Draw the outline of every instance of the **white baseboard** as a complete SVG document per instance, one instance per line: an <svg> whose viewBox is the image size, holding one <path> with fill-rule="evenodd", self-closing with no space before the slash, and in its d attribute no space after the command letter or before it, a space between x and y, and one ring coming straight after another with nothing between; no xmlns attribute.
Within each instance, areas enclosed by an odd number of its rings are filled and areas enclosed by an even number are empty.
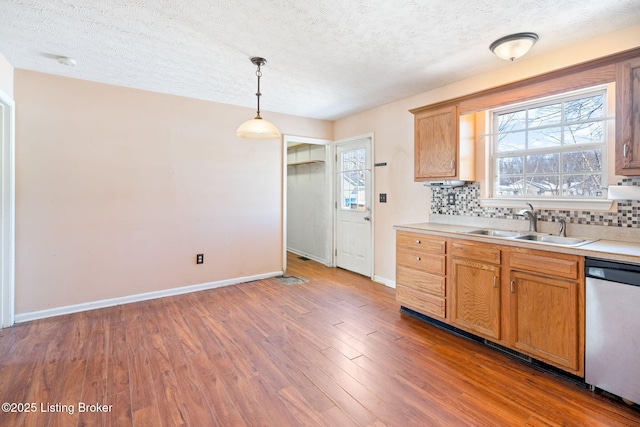
<svg viewBox="0 0 640 427"><path fill-rule="evenodd" d="M295 249L287 248L287 251L299 256L303 256L310 259L318 262L326 266L330 266L330 263L323 259L319 257L306 253L302 251L299 251Z"/></svg>
<svg viewBox="0 0 640 427"><path fill-rule="evenodd" d="M199 291L233 285L258 280L266 279L283 275L282 271L274 272L219 281L193 285L121 297L95 301L26 313L15 314L15 323L20 323L40 319L91 310L108 307L142 301Z"/></svg>
<svg viewBox="0 0 640 427"><path fill-rule="evenodd" d="M396 287L395 281L394 281L374 275L373 279L371 279L375 282L380 283L388 287L393 288L395 289Z"/></svg>

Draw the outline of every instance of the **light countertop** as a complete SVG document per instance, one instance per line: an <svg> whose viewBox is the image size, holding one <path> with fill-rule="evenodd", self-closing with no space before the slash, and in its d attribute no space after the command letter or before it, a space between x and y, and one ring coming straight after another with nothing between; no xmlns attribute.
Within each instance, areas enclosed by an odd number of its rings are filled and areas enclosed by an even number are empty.
<svg viewBox="0 0 640 427"><path fill-rule="evenodd" d="M462 232L486 227L428 222L414 224L398 225L393 228L397 230L421 233L461 239L477 241L531 249L535 249L602 259L640 264L640 242L630 242L602 239L576 247L564 246L506 238L467 234Z"/></svg>

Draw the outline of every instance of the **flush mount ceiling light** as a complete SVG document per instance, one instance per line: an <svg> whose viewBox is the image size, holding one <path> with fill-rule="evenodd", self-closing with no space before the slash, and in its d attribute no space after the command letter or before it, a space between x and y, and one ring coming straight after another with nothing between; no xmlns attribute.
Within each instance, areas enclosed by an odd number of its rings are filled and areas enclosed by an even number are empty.
<svg viewBox="0 0 640 427"><path fill-rule="evenodd" d="M490 50L501 59L513 61L527 53L531 47L535 44L538 39L538 35L531 32L525 32L509 35L501 38L493 42L490 46Z"/></svg>
<svg viewBox="0 0 640 427"><path fill-rule="evenodd" d="M256 97L257 95L257 114L255 118L245 122L237 129L236 134L238 137L252 139L276 139L281 137L281 136L277 128L271 123L260 116L260 98L261 94L260 89L260 79L262 75L260 67L266 64L266 60L264 58L256 57L251 58L251 62L258 67L256 73L258 83Z"/></svg>

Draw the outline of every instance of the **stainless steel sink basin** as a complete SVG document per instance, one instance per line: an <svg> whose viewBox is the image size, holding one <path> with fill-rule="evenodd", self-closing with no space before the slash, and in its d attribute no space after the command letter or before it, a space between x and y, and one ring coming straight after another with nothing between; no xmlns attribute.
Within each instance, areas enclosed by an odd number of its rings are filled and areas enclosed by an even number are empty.
<svg viewBox="0 0 640 427"><path fill-rule="evenodd" d="M480 235L496 237L510 238L518 236L523 234L522 232L502 230L496 229L490 229L486 228L484 229L472 230L468 231L464 231L461 233Z"/></svg>
<svg viewBox="0 0 640 427"><path fill-rule="evenodd" d="M501 238L505 239L526 241L560 246L573 247L580 246L595 241L595 239L586 239L552 235L544 233L540 233L504 230L488 228L465 231L461 231L460 233L491 237Z"/></svg>
<svg viewBox="0 0 640 427"><path fill-rule="evenodd" d="M539 234L527 234L523 235L517 236L513 239L531 241L549 244L565 246L578 246L589 243L593 242L594 240L585 239L568 237Z"/></svg>

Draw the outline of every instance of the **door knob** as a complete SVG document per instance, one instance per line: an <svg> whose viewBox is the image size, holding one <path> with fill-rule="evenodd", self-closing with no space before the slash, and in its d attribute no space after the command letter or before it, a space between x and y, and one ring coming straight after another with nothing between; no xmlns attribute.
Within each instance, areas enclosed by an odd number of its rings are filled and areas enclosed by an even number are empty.
<svg viewBox="0 0 640 427"><path fill-rule="evenodd" d="M370 217L366 216L364 218L365 221L370 221Z"/></svg>

